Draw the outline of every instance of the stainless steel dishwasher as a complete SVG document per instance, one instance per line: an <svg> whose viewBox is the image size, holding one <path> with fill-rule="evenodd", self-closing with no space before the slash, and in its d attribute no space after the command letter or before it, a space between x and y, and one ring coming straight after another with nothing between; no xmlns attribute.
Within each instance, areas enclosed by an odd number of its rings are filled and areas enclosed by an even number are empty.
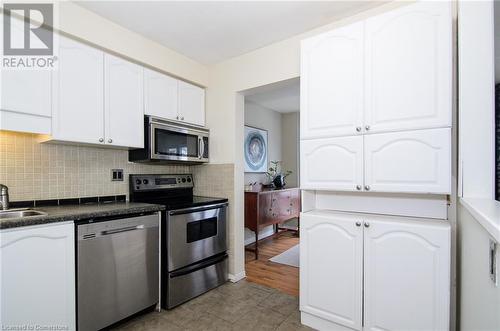
<svg viewBox="0 0 500 331"><path fill-rule="evenodd" d="M77 322L79 331L95 331L106 327L147 308L156 305L159 301L159 214L153 214L124 218L105 218L88 220L77 224Z"/></svg>

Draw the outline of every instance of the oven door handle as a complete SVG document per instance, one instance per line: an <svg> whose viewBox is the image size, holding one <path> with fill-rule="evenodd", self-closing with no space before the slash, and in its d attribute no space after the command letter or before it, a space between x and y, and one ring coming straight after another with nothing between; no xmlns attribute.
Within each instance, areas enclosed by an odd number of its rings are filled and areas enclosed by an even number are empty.
<svg viewBox="0 0 500 331"><path fill-rule="evenodd" d="M200 263L190 266L181 269L170 273L169 277L174 278L186 275L193 272L200 270L218 263L223 261L228 258L228 254L224 252L224 254L211 258L208 259Z"/></svg>
<svg viewBox="0 0 500 331"><path fill-rule="evenodd" d="M207 210L216 209L228 206L228 202L221 202L223 203L219 203L205 206L196 207L192 207L174 210L169 211L168 214L172 216L173 215L177 215L186 214L194 212L198 212Z"/></svg>

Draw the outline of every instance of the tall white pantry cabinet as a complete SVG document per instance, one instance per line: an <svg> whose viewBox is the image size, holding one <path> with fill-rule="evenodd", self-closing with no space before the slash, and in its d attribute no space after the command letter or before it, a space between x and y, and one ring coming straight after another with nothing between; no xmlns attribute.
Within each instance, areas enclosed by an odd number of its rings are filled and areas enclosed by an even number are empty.
<svg viewBox="0 0 500 331"><path fill-rule="evenodd" d="M451 227L443 212L429 218L429 212L420 212L416 205L425 207L427 201L433 201L429 211L439 204L447 209L447 197L451 194L452 66L452 25L451 2L421 2L403 5L399 8L301 41L301 139L300 144L301 184L304 194L301 224L300 306L302 323L321 330L449 330L450 316ZM371 196L381 203L399 201L398 208L385 207L362 212L351 209L358 198L360 204Z"/></svg>

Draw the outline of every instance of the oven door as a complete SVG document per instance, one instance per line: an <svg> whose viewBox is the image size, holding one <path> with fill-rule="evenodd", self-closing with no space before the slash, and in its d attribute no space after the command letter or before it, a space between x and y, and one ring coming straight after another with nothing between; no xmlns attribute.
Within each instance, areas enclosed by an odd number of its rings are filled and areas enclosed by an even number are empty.
<svg viewBox="0 0 500 331"><path fill-rule="evenodd" d="M170 272L192 264L226 251L227 250L226 235L226 213L227 203L169 211L167 216L168 256L168 271Z"/></svg>
<svg viewBox="0 0 500 331"><path fill-rule="evenodd" d="M171 124L167 125L162 123L158 123L153 121L150 126L151 158L159 160L182 161L195 162L199 163L204 162L208 162L208 132L188 127L179 126Z"/></svg>

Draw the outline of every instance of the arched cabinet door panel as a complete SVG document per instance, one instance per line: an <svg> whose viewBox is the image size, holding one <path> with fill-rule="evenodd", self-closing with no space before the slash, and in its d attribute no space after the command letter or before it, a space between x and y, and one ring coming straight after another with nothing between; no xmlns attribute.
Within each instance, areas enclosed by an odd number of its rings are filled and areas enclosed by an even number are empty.
<svg viewBox="0 0 500 331"><path fill-rule="evenodd" d="M363 136L355 136L351 137L341 137L326 139L301 140L301 188L356 191L357 188L361 189L363 182Z"/></svg>
<svg viewBox="0 0 500 331"><path fill-rule="evenodd" d="M356 128L361 128L363 117L363 36L364 22L359 22L320 35L306 40L302 42L301 63L301 138L313 138L346 135L352 135L359 133Z"/></svg>
<svg viewBox="0 0 500 331"><path fill-rule="evenodd" d="M426 220L418 221L400 220L392 218L386 221L383 217L373 217L365 219L368 226L364 230L364 324L365 330L375 331L384 330L449 330L450 264L450 228L449 223Z"/></svg>
<svg viewBox="0 0 500 331"><path fill-rule="evenodd" d="M369 132L378 132L451 126L452 92L452 29L451 2L445 1L422 1L370 18L366 20L365 63L365 125L369 126Z"/></svg>
<svg viewBox="0 0 500 331"><path fill-rule="evenodd" d="M365 184L369 191L390 192L425 193L449 194L451 190L451 129L438 129L424 130L368 135L364 136Z"/></svg>
<svg viewBox="0 0 500 331"><path fill-rule="evenodd" d="M72 330L76 330L75 267L74 224L72 223L31 226L0 230L0 257L2 268L0 280L1 301L0 325L7 326L24 325L59 326Z"/></svg>
<svg viewBox="0 0 500 331"><path fill-rule="evenodd" d="M362 228L355 224L360 218L353 215L330 213L326 216L305 214L301 215L300 240L300 310L322 318L361 331L362 303L362 259L363 253Z"/></svg>

